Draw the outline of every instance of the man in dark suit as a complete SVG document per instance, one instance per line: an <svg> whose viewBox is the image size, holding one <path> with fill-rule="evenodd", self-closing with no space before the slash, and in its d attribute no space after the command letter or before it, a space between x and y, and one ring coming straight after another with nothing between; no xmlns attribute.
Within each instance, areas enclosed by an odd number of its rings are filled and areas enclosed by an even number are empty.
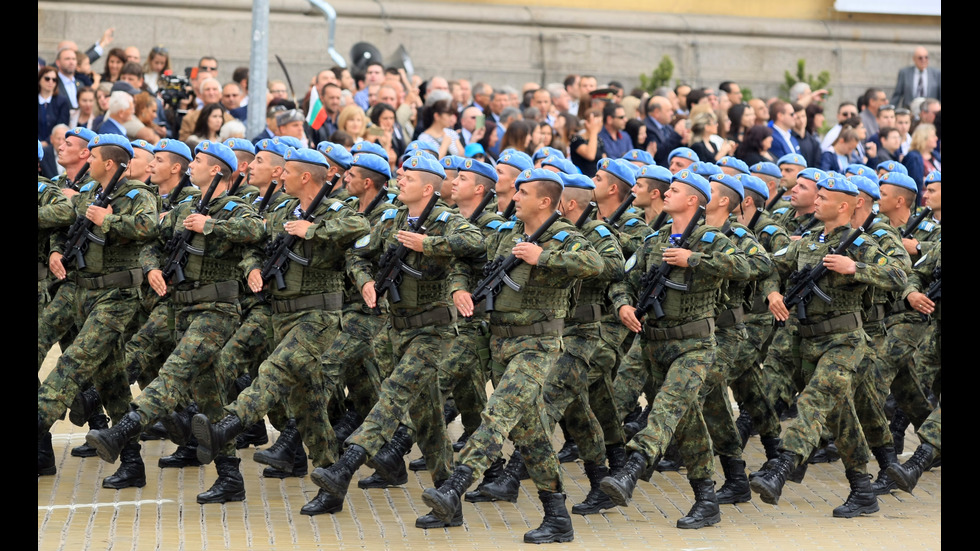
<svg viewBox="0 0 980 551"><path fill-rule="evenodd" d="M929 61L928 51L923 47L917 47L913 55L914 65L903 68L899 71L895 90L891 98L891 103L897 106L908 106L914 98L921 97L934 98L941 101L941 70L928 67Z"/></svg>
<svg viewBox="0 0 980 551"><path fill-rule="evenodd" d="M644 149L651 142L656 142L656 152L654 156L657 165L665 167L668 165L668 154L681 145L682 138L670 125L673 114L673 108L669 99L659 96L654 96L648 99L646 107L646 115L644 122L647 129L647 144L643 144Z"/></svg>
<svg viewBox="0 0 980 551"><path fill-rule="evenodd" d="M798 140L793 136L791 131L795 123L793 106L789 103L777 99L770 107L770 111L772 132L772 143L769 152L773 158L778 159L784 155L792 153L801 154L800 147Z"/></svg>

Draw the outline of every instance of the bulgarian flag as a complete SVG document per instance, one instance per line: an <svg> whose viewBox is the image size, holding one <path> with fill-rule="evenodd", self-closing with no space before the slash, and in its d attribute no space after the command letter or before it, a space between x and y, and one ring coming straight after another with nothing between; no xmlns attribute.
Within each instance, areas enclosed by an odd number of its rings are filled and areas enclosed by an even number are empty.
<svg viewBox="0 0 980 551"><path fill-rule="evenodd" d="M318 130L327 120L327 114L322 104L318 94L316 94L314 89L311 88L310 93L311 100L309 104L309 112L307 118L308 123L314 130Z"/></svg>

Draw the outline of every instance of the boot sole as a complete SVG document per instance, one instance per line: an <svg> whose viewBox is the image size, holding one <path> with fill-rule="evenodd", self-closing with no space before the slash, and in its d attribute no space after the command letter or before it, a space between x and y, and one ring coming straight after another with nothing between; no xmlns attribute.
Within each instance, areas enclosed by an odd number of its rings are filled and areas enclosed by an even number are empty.
<svg viewBox="0 0 980 551"><path fill-rule="evenodd" d="M424 491L422 495L422 499L425 504L432 509L432 514L447 524L450 523L455 515L456 508L448 505L442 500L442 496L435 488L429 488Z"/></svg>
<svg viewBox="0 0 980 551"><path fill-rule="evenodd" d="M108 477L102 481L102 487L108 489L114 489L119 490L133 487L140 488L147 486L145 477L132 480L127 480L114 483L115 482L109 482Z"/></svg>
<svg viewBox="0 0 980 551"><path fill-rule="evenodd" d="M760 478L750 479L750 487L752 491L759 494L763 502L768 504L777 505L781 496L781 492L777 493L770 487L764 483Z"/></svg>
<svg viewBox="0 0 980 551"><path fill-rule="evenodd" d="M293 470L291 469L287 471L270 468L263 469L262 476L265 478L279 479L296 478L302 478L308 474L308 469L304 469L300 471Z"/></svg>
<svg viewBox="0 0 980 551"><path fill-rule="evenodd" d="M497 499L488 495L483 494L481 490L471 492L467 492L464 497L464 500L471 503L483 503L499 501Z"/></svg>
<svg viewBox="0 0 980 551"><path fill-rule="evenodd" d="M585 516L593 514L598 514L605 510L615 508L616 505L610 500L608 505L600 505L593 507L583 508L580 504L572 506L571 513Z"/></svg>
<svg viewBox="0 0 980 551"><path fill-rule="evenodd" d="M231 496L223 496L220 498L203 498L199 495L197 498L197 503L202 504L220 504L232 502L240 502L245 500L245 493L244 489L241 493L237 493Z"/></svg>
<svg viewBox="0 0 980 551"><path fill-rule="evenodd" d="M890 465L886 471L897 488L903 491L911 494L917 484L918 480L906 480L905 475L898 465Z"/></svg>
<svg viewBox="0 0 980 551"><path fill-rule="evenodd" d="M436 522L421 522L423 517L420 517L416 520L415 527L421 529L435 529L462 526L464 520L455 518L448 522L445 522L438 518Z"/></svg>
<svg viewBox="0 0 980 551"><path fill-rule="evenodd" d="M400 486L407 484L408 479L407 474L404 478L400 478L396 481L389 481L384 479L371 481L371 477L359 480L357 486L361 489L381 489Z"/></svg>
<svg viewBox="0 0 980 551"><path fill-rule="evenodd" d="M348 487L340 485L333 481L330 477L326 475L326 469L320 468L316 468L310 475L311 480L320 488L321 488L333 496L339 498L343 498L347 493Z"/></svg>
<svg viewBox="0 0 980 551"><path fill-rule="evenodd" d="M70 455L74 457L86 458L93 457L97 457L97 450L87 445L83 445L75 447L71 450Z"/></svg>
<svg viewBox="0 0 980 551"><path fill-rule="evenodd" d="M341 503L340 505L332 507L320 508L316 509L308 508L305 505L301 510L301 514L307 516L316 516L324 514L333 514L341 512L343 509L343 504Z"/></svg>
<svg viewBox="0 0 980 551"><path fill-rule="evenodd" d="M839 512L835 509L833 512L833 517L838 518L854 518L863 515L876 513L880 511L880 508L877 502L872 506L864 506L857 510L849 512Z"/></svg>
<svg viewBox="0 0 980 551"><path fill-rule="evenodd" d="M104 461L108 463L115 463L119 455L119 451L113 454L106 442L101 439L101 435L96 431L90 431L86 436L86 442L88 445L96 450L98 456Z"/></svg>
<svg viewBox="0 0 980 551"><path fill-rule="evenodd" d="M191 425L191 432L198 441L197 454L198 461L202 464L209 464L213 461L216 454L212 450L212 437L210 423L207 417L200 415L196 415L192 418Z"/></svg>
<svg viewBox="0 0 980 551"><path fill-rule="evenodd" d="M616 480L608 477L600 481L600 490L610 498L615 505L623 507L627 506L632 497L632 493L627 493Z"/></svg>
<svg viewBox="0 0 980 551"><path fill-rule="evenodd" d="M560 535L556 535L546 538L535 539L524 536L524 542L533 544L556 543L566 543L574 540L574 534L573 530Z"/></svg>
<svg viewBox="0 0 980 551"><path fill-rule="evenodd" d="M676 527L679 529L698 529L713 525L719 523L721 519L720 511L718 514L712 516L695 523L685 525L681 525L679 520Z"/></svg>

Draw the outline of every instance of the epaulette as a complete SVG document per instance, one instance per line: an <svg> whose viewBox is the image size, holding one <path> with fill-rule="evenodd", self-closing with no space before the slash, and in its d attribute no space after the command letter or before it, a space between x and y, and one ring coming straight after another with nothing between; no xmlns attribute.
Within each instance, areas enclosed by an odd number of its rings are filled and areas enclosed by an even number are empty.
<svg viewBox="0 0 980 551"><path fill-rule="evenodd" d="M228 201L225 205L222 210L232 211L240 204L234 201Z"/></svg>
<svg viewBox="0 0 980 551"><path fill-rule="evenodd" d="M128 192L124 195L130 199L135 199L135 197L139 194L139 190L137 189L133 189Z"/></svg>
<svg viewBox="0 0 980 551"><path fill-rule="evenodd" d="M193 201L194 197L195 196L189 195L186 197L177 204L180 204L185 203L191 201Z"/></svg>
<svg viewBox="0 0 980 551"><path fill-rule="evenodd" d="M43 192L46 188L48 186L44 183L39 181L38 186L38 193L39 193Z"/></svg>
<svg viewBox="0 0 980 551"><path fill-rule="evenodd" d="M622 225L629 227L635 225L639 222L639 218L632 218L628 220Z"/></svg>
<svg viewBox="0 0 980 551"><path fill-rule="evenodd" d="M702 236L701 241L708 243L712 243L714 241L715 237L715 233L713 232L707 232Z"/></svg>
<svg viewBox="0 0 980 551"><path fill-rule="evenodd" d="M351 203L357 200L358 199L357 197L352 195L353 196L350 196L343 201L346 203Z"/></svg>
<svg viewBox="0 0 980 551"><path fill-rule="evenodd" d="M381 221L383 221L396 218L397 213L397 209L388 209L383 212L381 219Z"/></svg>
<svg viewBox="0 0 980 551"><path fill-rule="evenodd" d="M644 241L648 240L654 237L659 235L660 231L658 230L652 233L644 238Z"/></svg>
<svg viewBox="0 0 980 551"><path fill-rule="evenodd" d="M778 226L771 224L762 229L762 233L766 233L771 235L775 233L779 228Z"/></svg>
<svg viewBox="0 0 980 551"><path fill-rule="evenodd" d="M509 230L514 228L516 222L512 221L506 221L508 222L501 223L497 229L498 232L501 232Z"/></svg>
<svg viewBox="0 0 980 551"><path fill-rule="evenodd" d="M442 213L436 218L436 221L442 222L444 223L448 221L451 215L451 211L446 210Z"/></svg>
<svg viewBox="0 0 980 551"><path fill-rule="evenodd" d="M746 236L748 232L743 228L737 227L733 229L733 233L739 237L740 238L742 238Z"/></svg>
<svg viewBox="0 0 980 551"><path fill-rule="evenodd" d="M387 194L388 202L390 203L395 202L393 201L397 198L397 194L393 193L389 193Z"/></svg>
<svg viewBox="0 0 980 551"><path fill-rule="evenodd" d="M639 211L636 207L632 207L632 206L628 208L626 212L632 214L637 214L640 212Z"/></svg>
<svg viewBox="0 0 980 551"><path fill-rule="evenodd" d="M569 235L568 232L567 232L563 230L555 234L552 238L561 242L563 242L567 239Z"/></svg>
<svg viewBox="0 0 980 551"><path fill-rule="evenodd" d="M287 199L285 200L273 209L273 210L277 210L287 205L290 201L291 200Z"/></svg>
<svg viewBox="0 0 980 551"><path fill-rule="evenodd" d="M854 246L859 247L863 245L864 241L862 237L858 237L853 241L852 246Z"/></svg>
<svg viewBox="0 0 980 551"><path fill-rule="evenodd" d="M872 235L877 238L880 238L884 236L888 233L886 229L880 229L875 231Z"/></svg>
<svg viewBox="0 0 980 551"><path fill-rule="evenodd" d="M337 201L339 202L334 202L329 208L329 210L334 211L338 211L342 208L343 204L343 202Z"/></svg>
<svg viewBox="0 0 980 551"><path fill-rule="evenodd" d="M80 188L79 192L86 192L92 189L93 185L94 187L94 182L89 182Z"/></svg>
<svg viewBox="0 0 980 551"><path fill-rule="evenodd" d="M498 220L492 219L486 224L486 227L491 228L489 229L497 230L500 225L504 223Z"/></svg>
<svg viewBox="0 0 980 551"><path fill-rule="evenodd" d="M773 214L780 214L780 215L785 213L789 210L788 209L787 207L782 207L773 211Z"/></svg>
<svg viewBox="0 0 980 551"><path fill-rule="evenodd" d="M600 225L596 226L595 230L599 235L599 236L603 238L607 237L611 235L611 232L603 225Z"/></svg>

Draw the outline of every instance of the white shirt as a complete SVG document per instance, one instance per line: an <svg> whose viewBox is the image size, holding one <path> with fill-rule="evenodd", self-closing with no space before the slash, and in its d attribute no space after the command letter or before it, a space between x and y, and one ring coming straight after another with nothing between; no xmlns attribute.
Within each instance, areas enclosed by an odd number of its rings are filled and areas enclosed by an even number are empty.
<svg viewBox="0 0 980 551"><path fill-rule="evenodd" d="M70 77L64 75L58 71L57 73L61 81L64 85L67 97L73 110L78 108L77 101L77 86L75 82L74 76Z"/></svg>

